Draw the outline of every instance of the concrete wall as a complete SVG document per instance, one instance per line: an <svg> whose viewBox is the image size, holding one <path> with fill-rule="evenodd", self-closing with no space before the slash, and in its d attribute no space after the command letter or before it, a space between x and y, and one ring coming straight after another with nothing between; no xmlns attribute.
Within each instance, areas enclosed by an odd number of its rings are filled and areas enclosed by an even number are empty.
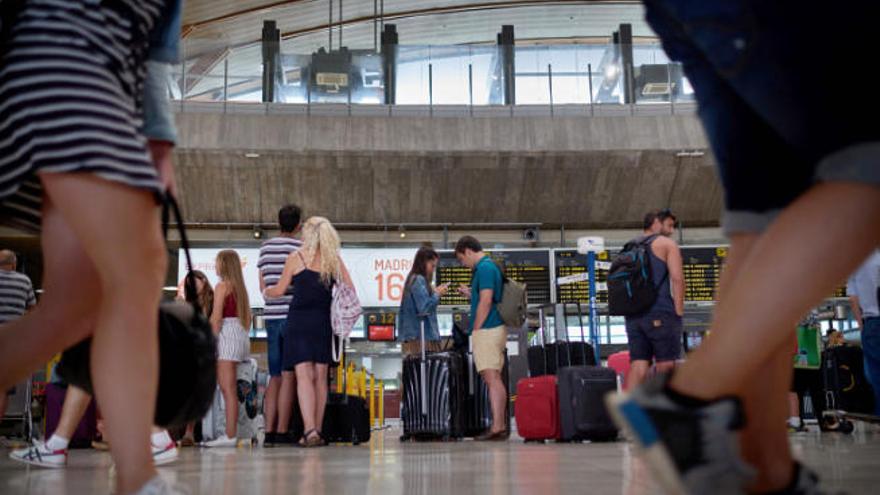
<svg viewBox="0 0 880 495"><path fill-rule="evenodd" d="M691 226L714 226L719 218L722 196L709 153L698 156L681 151L706 150L707 144L695 115L596 117L431 118L427 117L349 117L183 113L177 115L181 139L175 156L182 200L188 221L223 223L273 223L279 205L291 201L302 205L308 214L321 214L336 222L376 224L439 223L537 223L575 228L620 228L636 226L647 209L670 206Z"/></svg>

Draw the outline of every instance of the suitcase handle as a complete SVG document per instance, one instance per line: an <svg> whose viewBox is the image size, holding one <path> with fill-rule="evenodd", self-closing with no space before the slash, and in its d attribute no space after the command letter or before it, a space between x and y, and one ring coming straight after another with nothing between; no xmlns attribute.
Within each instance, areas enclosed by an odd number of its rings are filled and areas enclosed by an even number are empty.
<svg viewBox="0 0 880 495"><path fill-rule="evenodd" d="M425 320L420 318L420 328L421 350L420 375L421 401L421 413L423 416L427 415L428 408L427 399L427 394L426 375L427 371L426 362L426 354L425 325Z"/></svg>

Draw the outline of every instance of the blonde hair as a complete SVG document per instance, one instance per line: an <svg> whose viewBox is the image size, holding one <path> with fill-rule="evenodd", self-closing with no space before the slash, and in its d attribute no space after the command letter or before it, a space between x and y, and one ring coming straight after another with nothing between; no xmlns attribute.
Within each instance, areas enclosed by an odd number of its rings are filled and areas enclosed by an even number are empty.
<svg viewBox="0 0 880 495"><path fill-rule="evenodd" d="M341 244L339 235L328 219L321 217L310 217L302 227L303 239L303 250L308 255L310 260L319 254L320 260L319 272L323 283L329 287L334 279L341 279L341 261L339 255Z"/></svg>
<svg viewBox="0 0 880 495"><path fill-rule="evenodd" d="M230 284L232 293L235 297L238 317L242 325L245 329L249 329L251 325L251 313L249 304L249 300L245 284L244 284L240 258L236 251L232 250L223 250L218 253L216 261L218 274L222 280Z"/></svg>

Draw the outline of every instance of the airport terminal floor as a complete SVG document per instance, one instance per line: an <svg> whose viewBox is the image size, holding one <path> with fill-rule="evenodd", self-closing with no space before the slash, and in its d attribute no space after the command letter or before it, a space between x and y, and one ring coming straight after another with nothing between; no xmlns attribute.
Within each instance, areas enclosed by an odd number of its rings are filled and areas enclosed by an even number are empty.
<svg viewBox="0 0 880 495"><path fill-rule="evenodd" d="M423 443L399 442L399 429L391 428L373 436L371 443L358 446L340 445L317 449L240 447L233 449L182 448L179 462L158 469L163 476L189 492L222 495L255 493L271 495L297 493L313 495L350 494L390 495L403 494L598 494L649 495L659 492L646 470L634 457L629 442L581 444L527 444L513 436L510 441L498 443L476 443L472 441ZM809 432L793 434L791 440L796 455L820 474L825 489L853 494L875 493L877 461L880 456L880 428L860 423L853 434L819 433L815 427ZM67 469L57 470L24 467L0 455L0 493L68 495L111 492L112 470L109 454L90 450L72 450Z"/></svg>

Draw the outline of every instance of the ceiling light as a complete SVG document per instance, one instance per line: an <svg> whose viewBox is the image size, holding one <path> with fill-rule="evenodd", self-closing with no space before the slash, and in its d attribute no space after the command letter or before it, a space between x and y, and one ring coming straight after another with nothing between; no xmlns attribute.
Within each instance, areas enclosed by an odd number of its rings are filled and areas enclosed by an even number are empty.
<svg viewBox="0 0 880 495"><path fill-rule="evenodd" d="M400 237L401 239L405 239L407 234L402 224L399 228Z"/></svg>
<svg viewBox="0 0 880 495"><path fill-rule="evenodd" d="M619 68L617 64L607 64L604 70L604 74L606 79L611 79L616 78L619 72Z"/></svg>
<svg viewBox="0 0 880 495"><path fill-rule="evenodd" d="M247 158L257 158L261 155L259 153L255 153L251 152L252 153L245 153L244 157L245 156Z"/></svg>

